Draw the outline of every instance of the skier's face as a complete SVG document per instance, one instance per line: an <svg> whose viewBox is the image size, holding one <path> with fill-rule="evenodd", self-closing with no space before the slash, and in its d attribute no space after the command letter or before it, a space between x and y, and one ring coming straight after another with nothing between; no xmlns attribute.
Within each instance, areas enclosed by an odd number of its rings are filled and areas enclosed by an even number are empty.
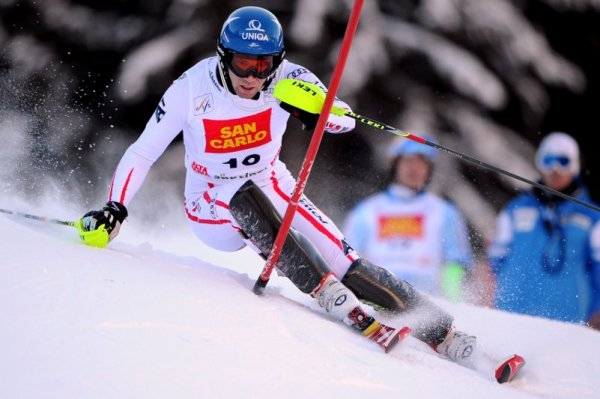
<svg viewBox="0 0 600 399"><path fill-rule="evenodd" d="M235 92L238 96L242 98L249 99L253 98L262 87L266 79L259 79L255 77L252 74L247 77L242 78L238 76L229 69L229 74L233 88Z"/></svg>
<svg viewBox="0 0 600 399"><path fill-rule="evenodd" d="M396 165L396 182L416 191L423 189L426 185L429 177L431 165L425 157L421 155L403 155L398 161Z"/></svg>
<svg viewBox="0 0 600 399"><path fill-rule="evenodd" d="M551 188L560 191L568 187L574 178L574 174L577 169L573 167L573 157L557 151L554 153L548 153L535 162L542 176L543 182Z"/></svg>

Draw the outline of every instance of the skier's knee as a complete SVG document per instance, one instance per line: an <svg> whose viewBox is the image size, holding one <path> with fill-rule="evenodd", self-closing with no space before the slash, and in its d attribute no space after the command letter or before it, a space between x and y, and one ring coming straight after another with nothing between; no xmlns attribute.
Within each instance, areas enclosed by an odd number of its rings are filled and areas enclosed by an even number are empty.
<svg viewBox="0 0 600 399"><path fill-rule="evenodd" d="M281 217L267 196L252 181L248 181L239 189L229 202L230 212L241 227L244 238L249 241L259 250L262 257L266 258L271 250L282 221ZM291 228L289 232L277 262L276 267L304 293L311 293L317 287L329 270L325 261L311 242L300 233Z"/></svg>

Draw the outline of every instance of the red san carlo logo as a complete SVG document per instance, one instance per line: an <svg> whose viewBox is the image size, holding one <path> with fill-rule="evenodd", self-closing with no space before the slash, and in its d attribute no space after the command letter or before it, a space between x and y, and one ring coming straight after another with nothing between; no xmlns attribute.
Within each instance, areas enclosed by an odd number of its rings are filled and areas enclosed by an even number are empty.
<svg viewBox="0 0 600 399"><path fill-rule="evenodd" d="M203 123L206 137L205 153L229 153L257 147L263 145L272 141L271 134L271 108L256 114L236 119L219 120L203 119Z"/></svg>

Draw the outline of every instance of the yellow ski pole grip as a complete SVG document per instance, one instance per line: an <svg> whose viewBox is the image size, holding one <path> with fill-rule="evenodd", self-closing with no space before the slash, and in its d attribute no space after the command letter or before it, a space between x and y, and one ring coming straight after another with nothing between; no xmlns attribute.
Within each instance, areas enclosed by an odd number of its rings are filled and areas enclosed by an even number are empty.
<svg viewBox="0 0 600 399"><path fill-rule="evenodd" d="M106 229L104 224L100 225L96 230L88 231L84 230L83 227L82 221L80 218L76 223L80 239L87 245L94 247L103 248L107 246L109 242L109 235Z"/></svg>

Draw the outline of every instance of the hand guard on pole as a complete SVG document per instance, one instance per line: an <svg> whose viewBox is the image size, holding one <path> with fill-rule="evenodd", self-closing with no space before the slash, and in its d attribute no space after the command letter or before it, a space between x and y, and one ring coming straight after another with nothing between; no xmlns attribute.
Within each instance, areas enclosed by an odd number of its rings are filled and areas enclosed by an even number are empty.
<svg viewBox="0 0 600 399"><path fill-rule="evenodd" d="M301 121L303 124L304 131L305 130L313 131L316 126L319 118L319 113L314 114L293 106L291 104L284 102L280 102L280 107L290 113L294 117Z"/></svg>
<svg viewBox="0 0 600 399"><path fill-rule="evenodd" d="M113 239L118 235L121 225L127 217L128 213L126 207L122 204L116 201L110 201L100 210L87 212L81 219L79 225L79 234L81 239L88 245L98 247L104 247Z"/></svg>

